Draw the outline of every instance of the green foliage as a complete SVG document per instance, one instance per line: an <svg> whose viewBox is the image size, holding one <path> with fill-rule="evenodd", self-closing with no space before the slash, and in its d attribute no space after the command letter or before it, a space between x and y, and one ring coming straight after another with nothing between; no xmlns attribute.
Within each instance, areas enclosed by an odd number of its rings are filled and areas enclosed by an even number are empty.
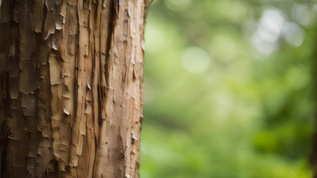
<svg viewBox="0 0 317 178"><path fill-rule="evenodd" d="M207 177L224 178L305 178L312 177L309 159L311 153L313 129L314 103L312 91L312 64L316 30L313 19L308 16L309 6L301 2L285 0L278 1L262 0L154 0L149 12L145 32L146 49L145 54L144 119L142 128L141 155L141 166L140 173L142 178L203 178Z"/></svg>

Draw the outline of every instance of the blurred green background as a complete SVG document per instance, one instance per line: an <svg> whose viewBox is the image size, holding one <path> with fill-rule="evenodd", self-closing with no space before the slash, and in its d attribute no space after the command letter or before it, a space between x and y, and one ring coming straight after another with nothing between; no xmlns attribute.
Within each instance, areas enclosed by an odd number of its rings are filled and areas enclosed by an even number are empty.
<svg viewBox="0 0 317 178"><path fill-rule="evenodd" d="M146 48L145 52L144 97L144 119L142 129L140 177L145 178L287 178L312 178L310 158L312 153L312 137L314 130L314 120L313 69L317 41L316 34L317 5L307 1L275 0L153 0L147 19L145 34Z"/></svg>

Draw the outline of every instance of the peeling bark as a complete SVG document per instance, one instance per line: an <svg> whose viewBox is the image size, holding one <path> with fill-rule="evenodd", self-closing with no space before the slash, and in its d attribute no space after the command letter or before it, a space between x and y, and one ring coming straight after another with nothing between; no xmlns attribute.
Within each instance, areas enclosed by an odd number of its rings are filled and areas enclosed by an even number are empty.
<svg viewBox="0 0 317 178"><path fill-rule="evenodd" d="M101 177L138 177L140 149L140 131L142 119L143 46L143 37L145 6L144 0L6 0L2 0L0 15L0 158L1 171L0 178L37 177L76 177L80 178Z"/></svg>

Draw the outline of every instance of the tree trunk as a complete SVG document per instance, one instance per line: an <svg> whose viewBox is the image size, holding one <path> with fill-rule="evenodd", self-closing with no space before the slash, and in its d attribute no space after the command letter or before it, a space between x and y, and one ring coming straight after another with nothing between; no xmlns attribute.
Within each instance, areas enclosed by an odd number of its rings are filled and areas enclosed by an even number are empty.
<svg viewBox="0 0 317 178"><path fill-rule="evenodd" d="M144 16L144 0L2 0L0 15L0 139L0 152L1 178L46 177L73 177L86 178L138 177L140 146L140 132L142 117L143 40Z"/></svg>

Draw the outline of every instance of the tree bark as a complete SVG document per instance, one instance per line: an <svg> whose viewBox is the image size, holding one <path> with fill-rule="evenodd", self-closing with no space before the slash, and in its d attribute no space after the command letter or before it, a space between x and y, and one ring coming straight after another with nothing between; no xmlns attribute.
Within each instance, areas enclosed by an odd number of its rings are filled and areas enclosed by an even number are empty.
<svg viewBox="0 0 317 178"><path fill-rule="evenodd" d="M0 15L0 139L0 152L1 178L44 177L71 177L86 178L138 177L140 149L140 131L142 119L142 98L143 56L144 0L2 0Z"/></svg>

